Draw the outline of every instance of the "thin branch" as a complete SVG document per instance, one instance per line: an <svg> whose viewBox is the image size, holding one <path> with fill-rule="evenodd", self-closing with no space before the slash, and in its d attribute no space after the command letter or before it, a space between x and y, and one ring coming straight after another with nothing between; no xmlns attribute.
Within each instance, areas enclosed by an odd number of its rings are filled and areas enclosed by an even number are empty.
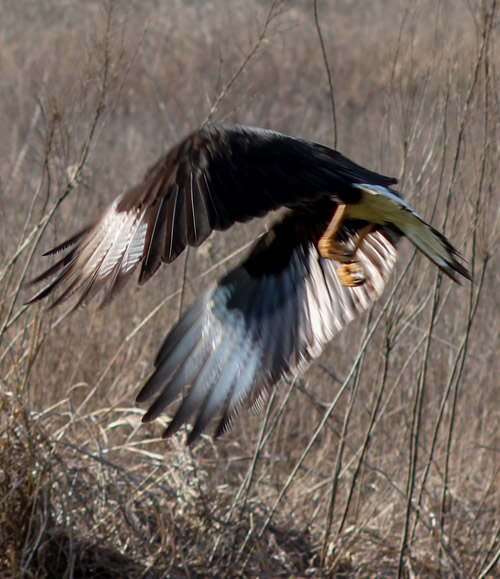
<svg viewBox="0 0 500 579"><path fill-rule="evenodd" d="M332 117L333 139L333 148L336 149L337 147L338 133L337 128L336 111L334 93L332 77L325 46L320 26L317 5L317 0L314 0L314 15L316 28L321 47L323 59L328 79L330 100Z"/></svg>
<svg viewBox="0 0 500 579"><path fill-rule="evenodd" d="M268 29L275 15L275 11L281 0L274 0L271 4L260 33L256 41L240 65L224 88L220 91L212 105L203 125L204 126L211 122L214 116L222 103L231 90L234 85L243 73L249 63L255 55L265 39Z"/></svg>

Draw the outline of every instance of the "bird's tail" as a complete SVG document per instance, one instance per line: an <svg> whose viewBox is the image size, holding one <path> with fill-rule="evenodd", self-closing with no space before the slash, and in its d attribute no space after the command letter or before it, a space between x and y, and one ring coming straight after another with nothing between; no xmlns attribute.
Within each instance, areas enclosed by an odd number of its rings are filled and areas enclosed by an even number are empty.
<svg viewBox="0 0 500 579"><path fill-rule="evenodd" d="M448 239L423 219L394 191L390 188L367 184L357 184L356 187L362 190L365 195L364 200L364 211L369 213L372 219L376 217L376 223L389 223L395 226L406 236L433 262L453 280L459 282L458 274L469 280L473 280L470 273L462 263L463 259L460 254L451 244ZM357 210L360 218L366 218L360 213L363 208Z"/></svg>
<svg viewBox="0 0 500 579"><path fill-rule="evenodd" d="M410 215L414 218L407 221L403 227L397 224L402 231L413 243L421 251L454 281L459 282L458 274L471 281L472 279L471 274L461 262L462 258L460 254L452 245L447 238L415 213Z"/></svg>

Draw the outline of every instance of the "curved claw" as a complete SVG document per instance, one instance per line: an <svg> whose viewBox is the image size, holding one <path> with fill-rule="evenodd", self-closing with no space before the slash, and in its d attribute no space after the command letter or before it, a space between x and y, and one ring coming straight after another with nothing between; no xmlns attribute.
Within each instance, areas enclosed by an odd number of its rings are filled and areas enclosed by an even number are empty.
<svg viewBox="0 0 500 579"><path fill-rule="evenodd" d="M322 258L336 261L345 264L353 263L354 252L345 248L342 244L330 240L325 238L321 238L318 243L318 249L319 253Z"/></svg>
<svg viewBox="0 0 500 579"><path fill-rule="evenodd" d="M351 262L349 263L344 263L338 267L337 272L337 276L341 284L346 287L356 287L362 285L366 282L366 279L363 268L359 262Z"/></svg>

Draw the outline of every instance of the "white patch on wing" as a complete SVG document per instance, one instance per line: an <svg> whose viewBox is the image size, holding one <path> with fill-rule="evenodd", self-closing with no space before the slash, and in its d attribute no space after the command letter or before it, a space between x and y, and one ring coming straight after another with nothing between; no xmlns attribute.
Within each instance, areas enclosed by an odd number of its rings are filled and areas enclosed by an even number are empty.
<svg viewBox="0 0 500 579"><path fill-rule="evenodd" d="M140 219L138 215L136 218L136 229L132 236L122 267L123 273L127 273L137 265L144 252L145 240L147 229L147 222Z"/></svg>

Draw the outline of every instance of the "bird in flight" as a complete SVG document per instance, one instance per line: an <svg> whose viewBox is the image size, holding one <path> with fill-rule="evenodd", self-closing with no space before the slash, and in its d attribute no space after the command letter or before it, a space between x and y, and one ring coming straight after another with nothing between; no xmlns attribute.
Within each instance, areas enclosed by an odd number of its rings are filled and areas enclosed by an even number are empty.
<svg viewBox="0 0 500 579"><path fill-rule="evenodd" d="M103 294L101 306L107 305L139 267L139 284L145 283L163 263L172 263L187 246L198 246L215 230L222 231L282 207L287 211L258 239L245 260L222 277L199 297L169 332L155 359L153 372L138 395L137 402L153 401L142 421L152 421L183 393L182 400L163 437L171 436L188 421L194 422L186 443L194 442L213 419L218 418L215 437L226 431L242 406L259 405L275 385L302 372L343 327L380 297L396 261L398 240L405 236L453 280L472 279L459 254L446 238L418 215L392 187L398 181L363 168L336 151L316 143L255 127L213 124L195 131L163 155L136 185L117 197L98 220L44 255L67 252L32 283L48 283L27 303L34 303L54 293L53 308L73 296L75 309L87 304L98 292Z"/></svg>

